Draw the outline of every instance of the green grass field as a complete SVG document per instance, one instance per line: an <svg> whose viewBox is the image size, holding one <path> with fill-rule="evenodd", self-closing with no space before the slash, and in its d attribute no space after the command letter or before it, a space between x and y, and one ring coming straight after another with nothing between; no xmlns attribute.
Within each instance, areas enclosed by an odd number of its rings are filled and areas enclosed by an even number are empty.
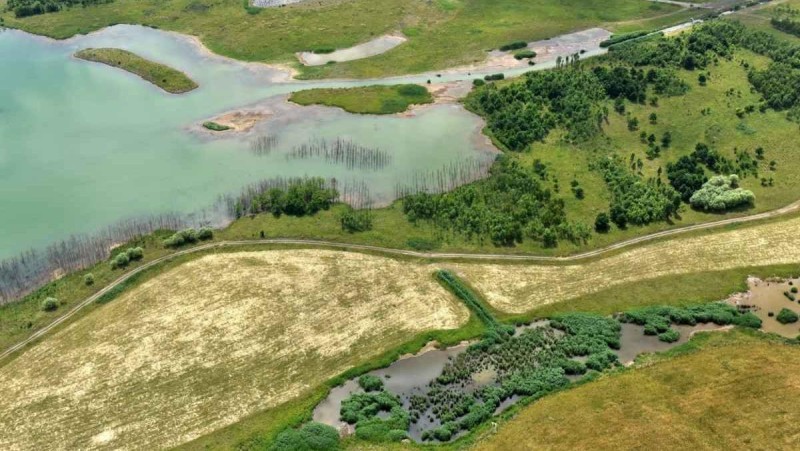
<svg viewBox="0 0 800 451"><path fill-rule="evenodd" d="M153 84L170 93L177 94L184 93L195 89L199 86L185 74L168 66L145 59L129 51L111 48L91 48L81 50L74 54L77 58L100 63L119 68L137 75Z"/></svg>
<svg viewBox="0 0 800 451"><path fill-rule="evenodd" d="M412 105L433 103L433 98L426 88L418 85L408 84L385 86L381 85L351 88L335 89L324 89L320 88L295 92L291 94L289 100L300 105L322 105L342 108L348 112L358 114L393 114L406 111Z"/></svg>
<svg viewBox="0 0 800 451"><path fill-rule="evenodd" d="M727 333L715 332L698 335L685 345L663 355L642 359L633 367L603 376L600 380L554 394L526 407L514 418L499 425L497 433L485 432L475 448L481 450L535 449L592 449L603 450L636 449L645 446L650 449L754 449L765 447L772 449L797 449L796 406L800 399L800 393L797 389L800 358L797 346L759 333L736 330Z"/></svg>
<svg viewBox="0 0 800 451"><path fill-rule="evenodd" d="M611 0L601 3L584 0L502 0L491 2L484 0L443 0L428 2L413 0L363 0L316 2L281 8L264 9L255 14L248 13L240 0L176 0L168 2L153 0L116 0L111 3L87 8L77 7L62 12L17 19L9 11L2 15L7 26L61 39L120 23L147 25L197 36L214 52L242 60L290 63L296 64L294 53L321 47L347 48L386 33L401 31L409 37L409 42L385 54L364 60L301 69L306 78L339 77L371 77L436 70L480 61L485 58L485 51L519 39L531 41L590 27L664 16L681 8L675 6L640 0Z"/></svg>

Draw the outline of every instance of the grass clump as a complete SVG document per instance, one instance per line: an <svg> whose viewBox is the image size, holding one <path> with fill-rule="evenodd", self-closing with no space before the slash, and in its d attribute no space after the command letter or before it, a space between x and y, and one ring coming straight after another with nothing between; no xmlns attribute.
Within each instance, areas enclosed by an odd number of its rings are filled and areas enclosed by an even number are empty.
<svg viewBox="0 0 800 451"><path fill-rule="evenodd" d="M75 52L75 57L89 61L101 63L122 69L135 74L170 93L177 94L188 92L195 89L199 86L185 74L168 66L145 59L131 52L125 50L112 48L89 48Z"/></svg>
<svg viewBox="0 0 800 451"><path fill-rule="evenodd" d="M179 231L163 241L164 247L175 248L189 244L193 244L199 241L204 241L213 239L213 230L205 227L198 230L190 228Z"/></svg>
<svg viewBox="0 0 800 451"><path fill-rule="evenodd" d="M359 386L367 392L378 391L383 389L383 383L379 377L370 374L366 374L359 377L358 382Z"/></svg>
<svg viewBox="0 0 800 451"><path fill-rule="evenodd" d="M224 125L211 121L207 121L202 124L204 128L205 128L212 131L220 132L229 130L231 127Z"/></svg>
<svg viewBox="0 0 800 451"><path fill-rule="evenodd" d="M403 85L384 86L378 85L352 88L314 89L296 92L291 95L290 101L303 105L322 105L341 108L350 113L365 114L394 114L406 111L411 105L433 103L433 98L425 87L414 84L401 84Z"/></svg>
<svg viewBox="0 0 800 451"><path fill-rule="evenodd" d="M527 42L525 41L516 41L503 45L499 48L501 52L502 51L508 51L515 50L527 47Z"/></svg>

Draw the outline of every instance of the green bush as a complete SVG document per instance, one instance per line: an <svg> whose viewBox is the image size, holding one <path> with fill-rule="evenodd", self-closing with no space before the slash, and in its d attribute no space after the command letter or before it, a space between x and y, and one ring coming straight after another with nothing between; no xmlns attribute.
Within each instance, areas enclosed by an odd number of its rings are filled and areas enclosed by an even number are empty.
<svg viewBox="0 0 800 451"><path fill-rule="evenodd" d="M724 211L733 208L746 205L752 205L755 201L755 197L752 191L746 190L738 187L739 179L737 175L733 174L728 176L717 176L713 177L691 196L690 201L692 207L705 211Z"/></svg>
<svg viewBox="0 0 800 451"><path fill-rule="evenodd" d="M94 284L94 277L92 273L91 273L84 275L84 283L86 286L90 286Z"/></svg>
<svg viewBox="0 0 800 451"><path fill-rule="evenodd" d="M339 436L338 431L333 427L319 423L311 422L298 429L289 428L281 432L269 448L270 451L334 451L340 449Z"/></svg>
<svg viewBox="0 0 800 451"><path fill-rule="evenodd" d="M422 86L415 84L403 84L396 87L398 93L404 96L414 97L425 96L429 93L426 88Z"/></svg>
<svg viewBox="0 0 800 451"><path fill-rule="evenodd" d="M527 47L527 45L528 45L526 41L515 41L504 45L499 48L500 51L506 51L515 50Z"/></svg>
<svg viewBox="0 0 800 451"><path fill-rule="evenodd" d="M496 81L503 80L505 77L503 73L495 73L497 74L492 74L484 76L484 80L489 81Z"/></svg>
<svg viewBox="0 0 800 451"><path fill-rule="evenodd" d="M111 269L125 268L130 262L130 258L126 252L121 252L115 257L111 260Z"/></svg>
<svg viewBox="0 0 800 451"><path fill-rule="evenodd" d="M734 324L738 326L751 328L756 329L761 328L762 324L762 320L752 313L748 312L734 319Z"/></svg>
<svg viewBox="0 0 800 451"><path fill-rule="evenodd" d="M359 376L358 383L361 388L367 392L378 391L383 389L383 383L379 377L372 375L367 374L360 377Z"/></svg>
<svg viewBox="0 0 800 451"><path fill-rule="evenodd" d="M368 210L355 210L351 208L341 214L339 218L342 230L351 233L367 231L372 229L373 225L372 213Z"/></svg>
<svg viewBox="0 0 800 451"><path fill-rule="evenodd" d="M668 343L672 343L678 341L680 337L680 333L676 330L671 328L664 332L658 335L658 340Z"/></svg>
<svg viewBox="0 0 800 451"><path fill-rule="evenodd" d="M328 54L332 53L336 51L336 48L331 46L321 46L316 48L315 48L311 51L316 54Z"/></svg>
<svg viewBox="0 0 800 451"><path fill-rule="evenodd" d="M207 227L203 227L198 230L197 235L197 239L203 241L213 239L214 234L213 229Z"/></svg>
<svg viewBox="0 0 800 451"><path fill-rule="evenodd" d="M58 301L57 299L52 297L47 297L41 304L41 310L47 312L55 311L58 307Z"/></svg>
<svg viewBox="0 0 800 451"><path fill-rule="evenodd" d="M198 242L198 232L193 228L189 228L177 232L168 238L163 241L165 247L169 247L176 248L188 244L192 244Z"/></svg>
<svg viewBox="0 0 800 451"><path fill-rule="evenodd" d="M473 85L476 87L484 86L486 84L485 80L481 79L474 79L473 81Z"/></svg>
<svg viewBox="0 0 800 451"><path fill-rule="evenodd" d="M535 51L529 50L522 50L524 51L517 52L514 56L514 58L518 60L535 58L537 54Z"/></svg>
<svg viewBox="0 0 800 451"><path fill-rule="evenodd" d="M776 318L779 323L784 324L788 324L797 322L799 318L798 314L789 309L783 308L778 314Z"/></svg>

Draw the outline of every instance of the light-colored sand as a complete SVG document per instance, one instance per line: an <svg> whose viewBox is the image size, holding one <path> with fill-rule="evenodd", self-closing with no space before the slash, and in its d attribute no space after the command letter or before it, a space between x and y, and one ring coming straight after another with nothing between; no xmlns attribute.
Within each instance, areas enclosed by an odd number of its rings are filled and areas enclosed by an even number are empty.
<svg viewBox="0 0 800 451"><path fill-rule="evenodd" d="M340 49L328 54L316 54L312 52L301 52L296 54L298 59L303 65L310 66L317 66L326 64L330 62L342 62L356 60L378 55L386 52L398 46L407 41L407 38L398 34L390 34L381 36L367 42L345 49Z"/></svg>
<svg viewBox="0 0 800 451"><path fill-rule="evenodd" d="M339 373L405 341L424 330L456 328L468 321L468 310L432 279L432 267L362 254L320 250L287 250L208 255L166 272L46 339L0 369L0 450L83 449L155 449L177 445L237 421L249 414L284 403Z"/></svg>
<svg viewBox="0 0 800 451"><path fill-rule="evenodd" d="M244 132L248 131L261 121L272 115L271 112L264 110L238 110L223 114L211 120L212 121L225 126L230 127L230 130L238 132ZM212 134L217 132L209 130Z"/></svg>

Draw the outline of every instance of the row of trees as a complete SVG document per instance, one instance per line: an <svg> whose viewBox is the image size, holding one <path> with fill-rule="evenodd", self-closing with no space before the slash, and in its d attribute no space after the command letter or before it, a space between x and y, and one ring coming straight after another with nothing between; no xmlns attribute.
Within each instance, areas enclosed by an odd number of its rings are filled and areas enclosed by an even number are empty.
<svg viewBox="0 0 800 451"><path fill-rule="evenodd" d="M322 210L328 210L339 197L339 192L336 188L336 180L329 182L319 176L310 178L293 178L285 179L281 178L266 180L247 187L236 197L227 197L222 199L230 215L237 219L248 214L270 213L276 217L283 215L298 216L312 215Z"/></svg>

